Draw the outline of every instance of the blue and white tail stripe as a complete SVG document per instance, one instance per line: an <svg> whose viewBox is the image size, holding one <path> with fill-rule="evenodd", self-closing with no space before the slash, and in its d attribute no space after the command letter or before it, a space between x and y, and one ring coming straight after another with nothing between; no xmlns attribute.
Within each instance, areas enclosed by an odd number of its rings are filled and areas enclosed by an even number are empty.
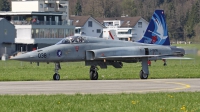
<svg viewBox="0 0 200 112"><path fill-rule="evenodd" d="M169 41L168 31L165 18L164 11L165 10L155 10L155 11L148 26L146 31L144 35L141 40L138 41L138 42L151 44L164 45L170 45L170 39Z"/></svg>

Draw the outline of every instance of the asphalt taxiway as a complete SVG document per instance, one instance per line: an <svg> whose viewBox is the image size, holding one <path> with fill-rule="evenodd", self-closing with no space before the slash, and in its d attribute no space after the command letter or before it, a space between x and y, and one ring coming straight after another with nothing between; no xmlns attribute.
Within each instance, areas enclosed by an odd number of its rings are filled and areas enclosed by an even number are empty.
<svg viewBox="0 0 200 112"><path fill-rule="evenodd" d="M136 93L157 92L169 92L190 91L200 91L200 79L149 79L147 80L92 80L76 80L56 81L18 81L0 82L0 94L19 94L17 95L32 94L36 95L39 94L74 94L78 93L83 94L100 94L104 93L108 94L117 93Z"/></svg>

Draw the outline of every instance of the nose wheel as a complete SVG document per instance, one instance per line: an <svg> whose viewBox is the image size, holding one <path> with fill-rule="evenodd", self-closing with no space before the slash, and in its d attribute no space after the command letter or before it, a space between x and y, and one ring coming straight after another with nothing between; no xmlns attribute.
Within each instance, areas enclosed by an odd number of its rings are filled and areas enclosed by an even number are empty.
<svg viewBox="0 0 200 112"><path fill-rule="evenodd" d="M90 75L90 79L93 80L98 80L98 71L97 73L98 68L95 66L91 66L90 69L90 73L89 71Z"/></svg>
<svg viewBox="0 0 200 112"><path fill-rule="evenodd" d="M57 73L56 72L53 76L53 80L60 80L60 75Z"/></svg>
<svg viewBox="0 0 200 112"><path fill-rule="evenodd" d="M55 74L53 76L53 80L60 80L60 75L58 74L58 70L61 69L60 63L55 63Z"/></svg>

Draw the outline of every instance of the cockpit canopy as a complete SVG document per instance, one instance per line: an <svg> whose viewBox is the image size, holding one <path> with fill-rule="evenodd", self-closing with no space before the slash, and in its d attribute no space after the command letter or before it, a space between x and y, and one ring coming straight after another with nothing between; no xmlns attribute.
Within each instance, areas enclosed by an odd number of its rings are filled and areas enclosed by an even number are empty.
<svg viewBox="0 0 200 112"><path fill-rule="evenodd" d="M57 43L56 44L56 45L61 44L67 44L80 43L84 43L86 39L86 37L78 36L71 36L64 38Z"/></svg>

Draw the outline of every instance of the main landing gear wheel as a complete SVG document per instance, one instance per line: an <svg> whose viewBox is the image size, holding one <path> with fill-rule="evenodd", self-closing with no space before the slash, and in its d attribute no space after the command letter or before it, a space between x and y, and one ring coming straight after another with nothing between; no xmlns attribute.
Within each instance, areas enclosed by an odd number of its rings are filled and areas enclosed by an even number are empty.
<svg viewBox="0 0 200 112"><path fill-rule="evenodd" d="M90 73L89 71L90 75L90 79L93 80L98 80L98 71L97 73L98 68L95 66L91 66L90 69Z"/></svg>
<svg viewBox="0 0 200 112"><path fill-rule="evenodd" d="M147 79L148 78L148 74L144 73L142 69L140 72L140 79Z"/></svg>
<svg viewBox="0 0 200 112"><path fill-rule="evenodd" d="M53 76L53 80L60 80L60 75L57 73L56 72Z"/></svg>
<svg viewBox="0 0 200 112"><path fill-rule="evenodd" d="M167 66L166 60L164 58L163 61L164 62L163 66Z"/></svg>
<svg viewBox="0 0 200 112"><path fill-rule="evenodd" d="M92 71L90 71L90 79L93 80L98 80L98 72Z"/></svg>

